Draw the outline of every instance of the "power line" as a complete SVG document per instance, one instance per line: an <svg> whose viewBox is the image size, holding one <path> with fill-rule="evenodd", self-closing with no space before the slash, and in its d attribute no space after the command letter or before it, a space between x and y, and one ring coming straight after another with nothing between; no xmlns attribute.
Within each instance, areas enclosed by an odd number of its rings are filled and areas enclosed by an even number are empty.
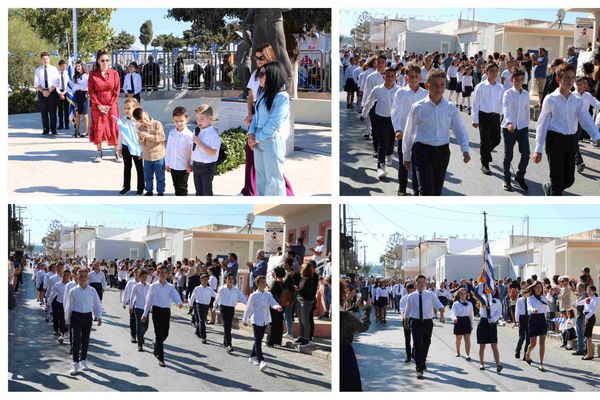
<svg viewBox="0 0 600 400"><path fill-rule="evenodd" d="M140 210L140 209L131 208L123 206L115 205L105 205L105 206L113 208L125 209L125 210L138 212L142 213L153 214L158 214L162 212L165 214L177 215L196 216L246 216L248 213L210 213L206 214L194 213L189 213L169 211Z"/></svg>
<svg viewBox="0 0 600 400"><path fill-rule="evenodd" d="M553 217L533 216L529 216L530 220L536 219L539 220L563 220L586 219L600 219L600 216L596 217L592 216L578 217ZM476 212L462 211L438 207L423 205L416 205L420 207L434 209L442 211L457 213L467 215L476 215L480 216L483 214ZM525 218L525 216L514 216L502 215L488 214L488 216L499 218L504 218L516 220L521 220Z"/></svg>
<svg viewBox="0 0 600 400"><path fill-rule="evenodd" d="M405 232L410 235L411 233L411 232L396 223L380 212L371 205L369 204L368 206L374 211L385 219L393 225L397 227Z"/></svg>

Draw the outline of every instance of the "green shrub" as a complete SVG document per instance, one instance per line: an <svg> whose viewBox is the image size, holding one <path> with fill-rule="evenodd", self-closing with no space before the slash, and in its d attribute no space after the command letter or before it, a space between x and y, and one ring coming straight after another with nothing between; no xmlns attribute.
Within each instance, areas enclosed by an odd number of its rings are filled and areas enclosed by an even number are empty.
<svg viewBox="0 0 600 400"><path fill-rule="evenodd" d="M226 157L225 161L218 165L216 171L216 175L220 175L236 168L245 163L245 150L244 150L247 139L247 131L240 128L236 128L220 132L221 146L226 151Z"/></svg>
<svg viewBox="0 0 600 400"><path fill-rule="evenodd" d="M8 96L8 114L34 113L39 111L36 93L30 90L25 89L23 90L18 90Z"/></svg>

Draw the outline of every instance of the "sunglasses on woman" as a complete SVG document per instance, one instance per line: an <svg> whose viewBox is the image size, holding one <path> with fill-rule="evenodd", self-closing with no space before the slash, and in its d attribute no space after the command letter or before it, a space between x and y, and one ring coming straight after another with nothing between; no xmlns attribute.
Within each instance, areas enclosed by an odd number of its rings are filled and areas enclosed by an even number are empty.
<svg viewBox="0 0 600 400"><path fill-rule="evenodd" d="M263 61L267 58L264 56L256 56L254 57L256 61Z"/></svg>

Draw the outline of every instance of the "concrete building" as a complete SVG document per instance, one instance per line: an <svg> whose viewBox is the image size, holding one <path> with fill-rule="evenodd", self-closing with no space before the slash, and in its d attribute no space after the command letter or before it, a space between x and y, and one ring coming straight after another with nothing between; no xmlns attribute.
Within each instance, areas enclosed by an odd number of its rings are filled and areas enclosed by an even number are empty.
<svg viewBox="0 0 600 400"><path fill-rule="evenodd" d="M62 226L60 229L60 244L59 249L61 257L88 255L88 243L97 238L108 238L128 231L128 229L102 226L92 227L94 226L74 227L70 227Z"/></svg>
<svg viewBox="0 0 600 400"><path fill-rule="evenodd" d="M389 49L397 49L399 35L406 31L419 31L440 24L438 21L432 21L412 19L386 18L371 18L369 28L369 41L371 50L388 48Z"/></svg>
<svg viewBox="0 0 600 400"><path fill-rule="evenodd" d="M446 34L411 31L406 31L399 34L397 41L397 48L399 53L410 52L423 53L428 52L430 53L436 51L447 54L449 52L462 52L459 41L458 36L451 34Z"/></svg>

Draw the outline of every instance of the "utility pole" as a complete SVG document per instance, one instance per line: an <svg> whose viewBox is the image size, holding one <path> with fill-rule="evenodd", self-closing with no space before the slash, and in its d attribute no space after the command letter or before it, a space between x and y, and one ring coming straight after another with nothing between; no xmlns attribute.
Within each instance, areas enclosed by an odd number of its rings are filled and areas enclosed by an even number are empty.
<svg viewBox="0 0 600 400"><path fill-rule="evenodd" d="M363 266L366 267L366 248L369 246L364 245L360 247L363 249Z"/></svg>
<svg viewBox="0 0 600 400"><path fill-rule="evenodd" d="M73 230L73 256L75 259L76 255L76 238L77 224L75 224Z"/></svg>
<svg viewBox="0 0 600 400"><path fill-rule="evenodd" d="M354 238L355 233L353 228L355 223L360 220L360 218L350 217L348 217L347 220L350 225L350 235L354 242L355 236ZM352 249L355 254L357 254L357 247L355 242L353 245L353 249ZM354 265L350 266L352 267L356 268L356 265ZM352 262L354 264L354 259L353 257Z"/></svg>
<svg viewBox="0 0 600 400"><path fill-rule="evenodd" d="M346 235L346 206L344 203L342 206L341 204L342 210L342 219L341 223L342 229L342 234L345 239ZM342 251L343 265L343 271L346 272L348 271L347 266L347 261L345 245Z"/></svg>
<svg viewBox="0 0 600 400"><path fill-rule="evenodd" d="M422 273L421 256L421 249L422 237L419 237L418 250L419 248L419 275L423 274Z"/></svg>
<svg viewBox="0 0 600 400"><path fill-rule="evenodd" d="M526 225L527 241L526 260L526 264L530 263L529 262L529 217L527 214L526 219Z"/></svg>

